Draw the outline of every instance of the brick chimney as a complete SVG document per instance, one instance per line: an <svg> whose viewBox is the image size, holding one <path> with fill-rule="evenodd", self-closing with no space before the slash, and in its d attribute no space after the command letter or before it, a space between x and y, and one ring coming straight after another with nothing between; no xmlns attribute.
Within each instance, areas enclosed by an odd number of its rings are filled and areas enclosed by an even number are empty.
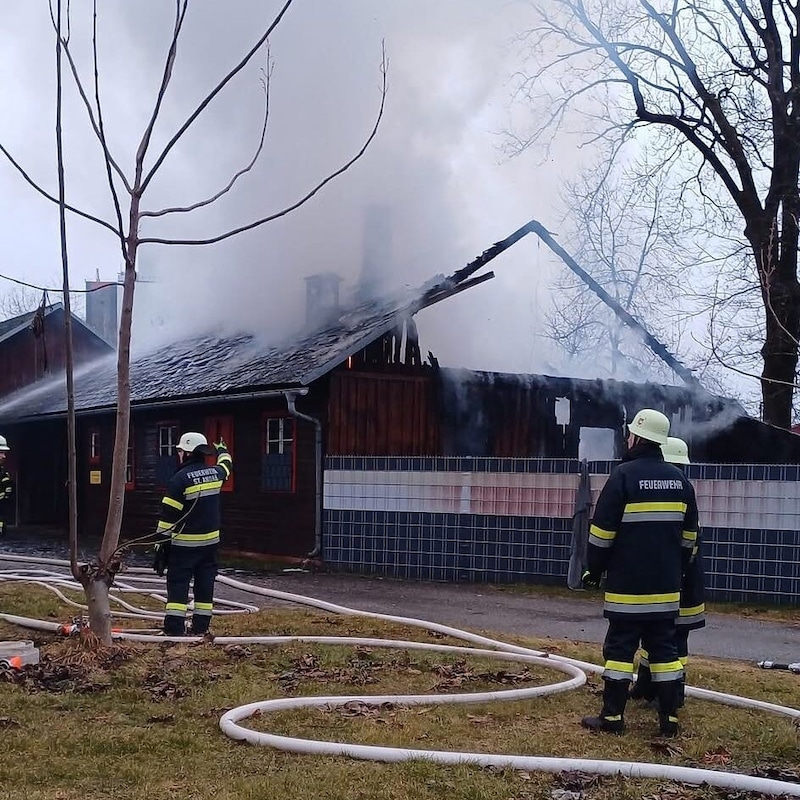
<svg viewBox="0 0 800 800"><path fill-rule="evenodd" d="M331 272L313 274L306 277L306 328L310 330L317 330L327 327L336 322L340 314L339 288L343 279L338 274Z"/></svg>

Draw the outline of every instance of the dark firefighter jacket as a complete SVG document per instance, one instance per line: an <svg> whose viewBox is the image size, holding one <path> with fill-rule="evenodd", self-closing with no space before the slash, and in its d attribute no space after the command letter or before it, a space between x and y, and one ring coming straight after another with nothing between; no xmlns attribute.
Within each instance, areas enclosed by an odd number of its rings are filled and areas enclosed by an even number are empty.
<svg viewBox="0 0 800 800"><path fill-rule="evenodd" d="M675 622L685 629L691 630L705 627L705 578L702 553L702 535L698 529L697 543L694 549L691 562L686 570L682 583L679 615Z"/></svg>
<svg viewBox="0 0 800 800"><path fill-rule="evenodd" d="M13 495L13 482L8 472L4 467L0 466L0 512L9 505Z"/></svg>
<svg viewBox="0 0 800 800"><path fill-rule="evenodd" d="M216 466L207 466L203 456L190 456L181 468L170 479L162 504L162 509L156 532L165 539L170 538L173 546L193 547L216 544L220 541L220 494L224 481L230 476L232 469L232 459L227 450L222 449L218 453Z"/></svg>
<svg viewBox="0 0 800 800"><path fill-rule="evenodd" d="M697 508L693 487L680 470L664 461L659 446L649 442L640 442L629 453L626 461L613 470L598 499L590 530L587 558L589 572L597 577L606 572L604 615L609 618L636 619L656 617L676 617L679 609L682 574L688 567L697 538Z"/></svg>

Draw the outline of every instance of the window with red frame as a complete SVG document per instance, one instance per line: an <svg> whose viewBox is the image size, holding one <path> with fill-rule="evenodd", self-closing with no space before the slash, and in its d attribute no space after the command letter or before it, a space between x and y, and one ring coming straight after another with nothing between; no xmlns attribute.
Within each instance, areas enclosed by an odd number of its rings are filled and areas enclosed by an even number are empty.
<svg viewBox="0 0 800 800"><path fill-rule="evenodd" d="M262 446L262 490L266 491L287 492L293 492L295 488L296 469L295 422L294 417L265 417L263 423Z"/></svg>

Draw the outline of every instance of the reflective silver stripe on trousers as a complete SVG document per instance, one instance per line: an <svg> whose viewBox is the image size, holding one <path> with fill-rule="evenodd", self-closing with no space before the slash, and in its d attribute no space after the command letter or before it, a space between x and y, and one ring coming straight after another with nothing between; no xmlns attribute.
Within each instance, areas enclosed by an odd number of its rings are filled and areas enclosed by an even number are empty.
<svg viewBox="0 0 800 800"><path fill-rule="evenodd" d="M610 548L615 540L610 540L602 539L591 534L590 534L588 538L589 543L598 547L605 548Z"/></svg>
<svg viewBox="0 0 800 800"><path fill-rule="evenodd" d="M679 611L679 599L671 602L639 604L617 603L615 602L605 601L604 606L604 610L613 612L635 614L642 613Z"/></svg>
<svg viewBox="0 0 800 800"><path fill-rule="evenodd" d="M696 623L701 621L705 621L705 615L704 611L699 613L687 616L679 616L675 621L676 626L683 625L688 625Z"/></svg>
<svg viewBox="0 0 800 800"><path fill-rule="evenodd" d="M684 674L684 669L679 670L675 670L667 672L651 672L652 681L655 683L662 682L676 681L681 679Z"/></svg>
<svg viewBox="0 0 800 800"><path fill-rule="evenodd" d="M198 609L193 610L193 616L212 616L213 614L212 610Z"/></svg>
<svg viewBox="0 0 800 800"><path fill-rule="evenodd" d="M683 522L684 518L684 512L678 511L644 511L640 512L627 512L622 515L622 523L629 522Z"/></svg>
<svg viewBox="0 0 800 800"><path fill-rule="evenodd" d="M165 616L172 616L184 618L186 615L186 611L182 610L177 610L171 609L165 611Z"/></svg>
<svg viewBox="0 0 800 800"><path fill-rule="evenodd" d="M604 669L601 677L614 680L623 680L632 681L632 672L626 672L610 669Z"/></svg>
<svg viewBox="0 0 800 800"><path fill-rule="evenodd" d="M217 538L197 541L189 541L173 538L171 541L172 546L185 547L199 547L213 544L217 544L221 541L218 535Z"/></svg>

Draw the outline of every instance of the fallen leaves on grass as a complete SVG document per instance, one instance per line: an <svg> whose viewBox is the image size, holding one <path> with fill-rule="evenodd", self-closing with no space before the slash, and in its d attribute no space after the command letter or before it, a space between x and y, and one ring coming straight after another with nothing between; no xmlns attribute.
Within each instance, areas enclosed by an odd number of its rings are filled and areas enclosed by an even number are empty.
<svg viewBox="0 0 800 800"><path fill-rule="evenodd" d="M764 764L755 768L752 773L753 776L789 782L800 783L800 770L796 769L779 767L774 765Z"/></svg>
<svg viewBox="0 0 800 800"><path fill-rule="evenodd" d="M166 678L160 673L151 672L147 674L142 681L142 687L150 694L153 699L160 700L170 700L179 698L189 695L189 690Z"/></svg>
<svg viewBox="0 0 800 800"><path fill-rule="evenodd" d="M685 753L683 749L672 741L664 739L656 739L649 742L650 746L654 751L672 758L685 756Z"/></svg>
<svg viewBox="0 0 800 800"><path fill-rule="evenodd" d="M439 676L439 680L431 687L431 691L441 693L456 689L460 689L466 685L478 683L484 683L516 686L522 683L532 681L534 677L526 668L519 672L510 672L505 670L483 671L476 671L468 667L465 660L458 660L451 664L437 664L433 666L433 672Z"/></svg>
<svg viewBox="0 0 800 800"><path fill-rule="evenodd" d="M716 766L725 766L731 763L732 759L732 755L730 750L722 746L720 746L712 750L706 751L702 758L702 763L707 765Z"/></svg>
<svg viewBox="0 0 800 800"><path fill-rule="evenodd" d="M81 659L64 659L57 656L45 655L39 663L26 665L19 669L0 671L0 680L23 688L29 692L42 692L88 694L107 691L110 687L110 682L101 675L94 679L95 672L87 669Z"/></svg>

